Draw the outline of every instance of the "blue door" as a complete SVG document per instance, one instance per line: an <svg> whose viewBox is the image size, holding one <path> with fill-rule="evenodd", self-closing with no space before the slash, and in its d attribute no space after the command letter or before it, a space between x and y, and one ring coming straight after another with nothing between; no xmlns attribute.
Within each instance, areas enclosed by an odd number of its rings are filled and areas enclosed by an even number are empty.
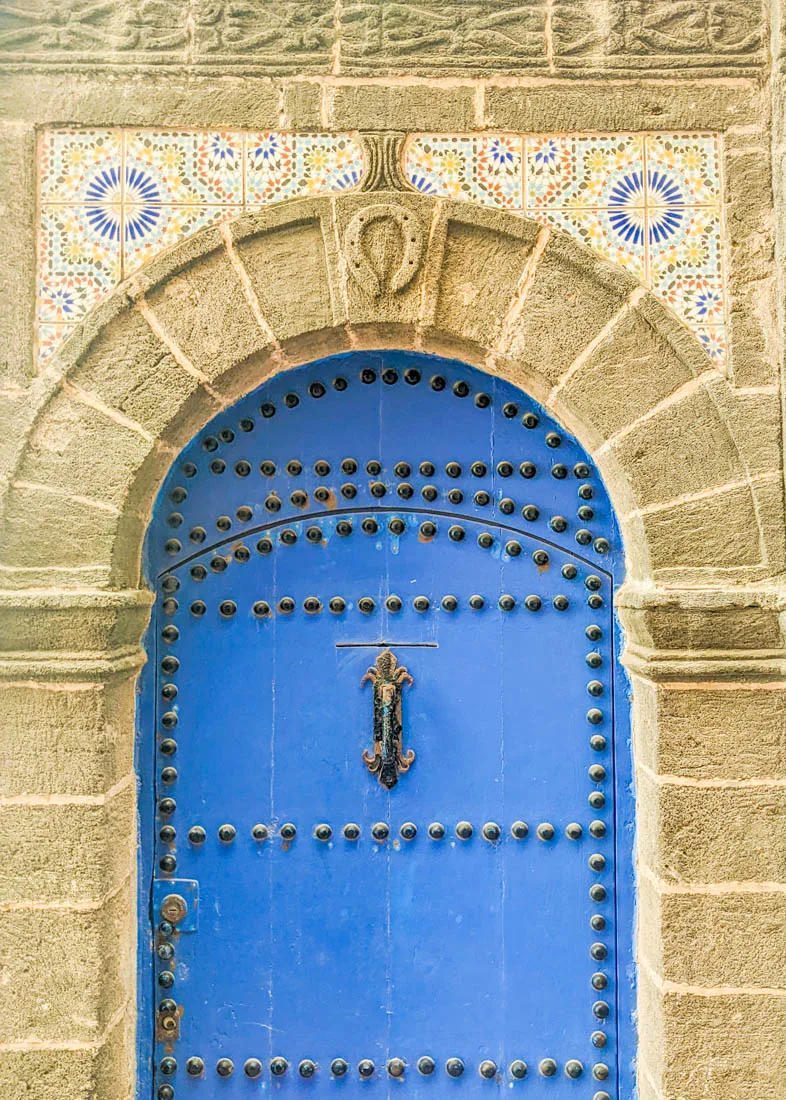
<svg viewBox="0 0 786 1100"><path fill-rule="evenodd" d="M620 542L604 488L582 448L519 390L458 363L395 352L338 356L276 378L210 423L178 458L161 492L148 544L148 568L157 593L141 732L143 778L149 763L153 795L143 814L143 1006L140 1096L166 1100L237 1100L258 1095L474 1097L510 1088L522 1096L601 1099L630 1095L630 799L622 683L615 681L613 587Z"/></svg>

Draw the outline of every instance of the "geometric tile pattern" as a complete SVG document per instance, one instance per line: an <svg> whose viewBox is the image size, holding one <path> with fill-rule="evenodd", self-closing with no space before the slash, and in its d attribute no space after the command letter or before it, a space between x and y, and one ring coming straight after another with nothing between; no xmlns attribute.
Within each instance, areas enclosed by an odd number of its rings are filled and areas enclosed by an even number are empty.
<svg viewBox="0 0 786 1100"><path fill-rule="evenodd" d="M624 267L654 291L696 333L716 365L726 361L726 328L722 234L721 138L710 134L650 134L551 134L416 135L409 139L405 152L405 172L410 183L422 192L508 209L567 231L608 259Z"/></svg>
<svg viewBox="0 0 786 1100"><path fill-rule="evenodd" d="M351 190L359 183L364 169L360 143L350 135L170 130L116 129L53 129L41 133L39 153L38 360L42 366L85 314L121 281L160 253L205 227L236 217L239 213L293 197ZM609 260L625 267L656 293L699 338L718 366L726 361L726 308L722 238L721 138L717 135L647 133L619 134L522 134L412 135L405 146L404 169L411 184L422 192L509 210L564 229Z"/></svg>
<svg viewBox="0 0 786 1100"><path fill-rule="evenodd" d="M39 220L37 309L39 366L44 364L85 314L120 282L158 254L201 229L283 199L352 189L362 175L362 152L356 138L340 135L296 135L272 132L174 131L130 129L52 129L41 134L39 150Z"/></svg>

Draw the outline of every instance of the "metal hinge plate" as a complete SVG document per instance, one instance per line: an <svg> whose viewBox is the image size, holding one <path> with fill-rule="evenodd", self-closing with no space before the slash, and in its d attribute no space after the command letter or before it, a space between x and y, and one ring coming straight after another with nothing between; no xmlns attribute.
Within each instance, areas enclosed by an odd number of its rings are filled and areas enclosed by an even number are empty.
<svg viewBox="0 0 786 1100"><path fill-rule="evenodd" d="M154 879L153 884L153 892L152 899L154 923L168 919L181 933L196 932L198 924L198 908L199 892L197 880L173 879Z"/></svg>

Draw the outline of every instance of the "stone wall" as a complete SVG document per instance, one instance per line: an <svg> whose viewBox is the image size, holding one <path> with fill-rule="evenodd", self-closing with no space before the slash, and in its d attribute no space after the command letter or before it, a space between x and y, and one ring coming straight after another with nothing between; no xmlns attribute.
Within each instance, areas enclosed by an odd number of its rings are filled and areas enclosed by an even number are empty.
<svg viewBox="0 0 786 1100"><path fill-rule="evenodd" d="M452 354L511 379L531 393L586 444L609 486L627 541L628 578L618 598L634 692L634 734L638 796L640 1095L644 1100L759 1100L779 1094L786 1071L785 829L786 701L782 399L782 58L779 9L744 0L446 0L431 5L340 0L158 0L37 0L26 5L0 4L1 336L5 373L0 458L4 511L0 555L0 940L5 968L0 1035L0 1093L16 1100L116 1100L133 1095L135 904L134 685L151 598L141 581L140 548L156 489L173 456L214 413L276 371L349 347L396 346ZM723 133L732 371L714 370L697 343L646 290L563 235L516 216L394 191L288 203L200 234L151 264L96 308L44 372L33 368L37 131L52 125L270 128L332 131L565 131L708 130ZM398 290L389 280L378 299L347 273L345 230L358 210L374 203L411 214L424 236L416 277ZM382 234L366 258L380 272L389 266Z"/></svg>

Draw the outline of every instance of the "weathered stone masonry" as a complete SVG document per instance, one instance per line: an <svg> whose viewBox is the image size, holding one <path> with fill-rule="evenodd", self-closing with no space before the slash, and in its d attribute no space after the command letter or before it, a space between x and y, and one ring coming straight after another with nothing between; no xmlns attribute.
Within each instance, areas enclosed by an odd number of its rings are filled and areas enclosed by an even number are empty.
<svg viewBox="0 0 786 1100"><path fill-rule="evenodd" d="M782 69L779 9L745 1L579 0L414 4L306 2L111 4L42 1L24 9L0 4L2 195L0 330L6 371L0 451L4 511L0 557L0 930L3 1006L0 1022L0 1095L63 1100L133 1095L135 902L134 685L152 596L141 583L140 547L156 489L177 452L213 414L275 372L350 347L406 347L458 356L521 385L582 439L606 481L623 526L629 574L619 600L633 689L638 804L640 1091L641 1100L759 1100L780 1094L786 1068L786 698L782 401ZM310 130L720 130L723 134L732 357L729 375L714 370L699 346L651 294L562 234L517 217L397 191L291 202L204 232L162 256L97 308L43 375L32 370L36 130L62 124L271 127ZM347 271L346 231L357 211L380 202L407 211L422 229L423 249L414 280L373 298ZM368 233L363 248L375 271L390 271L385 234Z"/></svg>

